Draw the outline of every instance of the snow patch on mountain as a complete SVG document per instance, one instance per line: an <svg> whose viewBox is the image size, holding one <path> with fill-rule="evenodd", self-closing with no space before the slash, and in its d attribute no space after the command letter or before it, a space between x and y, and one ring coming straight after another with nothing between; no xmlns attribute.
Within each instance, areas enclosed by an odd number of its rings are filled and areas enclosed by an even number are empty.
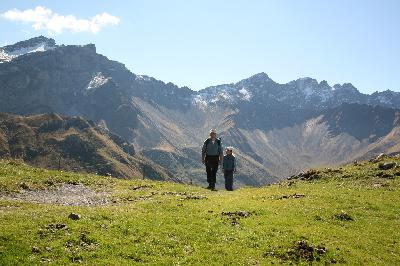
<svg viewBox="0 0 400 266"><path fill-rule="evenodd" d="M13 57L11 56L2 49L0 49L0 63L7 62L11 61Z"/></svg>
<svg viewBox="0 0 400 266"><path fill-rule="evenodd" d="M248 101L250 101L252 95L251 94L245 87L242 87L238 92L242 95L242 99Z"/></svg>
<svg viewBox="0 0 400 266"><path fill-rule="evenodd" d="M91 80L88 85L87 88L87 90L89 90L97 88L107 83L111 78L109 77L106 78L101 72L98 72Z"/></svg>
<svg viewBox="0 0 400 266"><path fill-rule="evenodd" d="M389 104L391 103L391 99L384 95L381 95L377 97L378 101L381 103L385 104Z"/></svg>
<svg viewBox="0 0 400 266"><path fill-rule="evenodd" d="M321 98L322 101L325 102L333 98L333 91L331 90L324 90L323 92L322 90L320 94L319 94Z"/></svg>
<svg viewBox="0 0 400 266"><path fill-rule="evenodd" d="M7 51L4 49L0 49L0 63L7 62L8 62L22 55L39 52L43 52L49 50L55 49L57 47L49 45L46 42L42 42L35 45L26 47L22 47L18 49Z"/></svg>
<svg viewBox="0 0 400 266"><path fill-rule="evenodd" d="M139 81L151 81L152 79L151 77L144 75L136 75L136 78L135 79Z"/></svg>
<svg viewBox="0 0 400 266"><path fill-rule="evenodd" d="M207 102L202 95L195 95L193 98L193 103L198 106L201 107L207 107L208 103Z"/></svg>
<svg viewBox="0 0 400 266"><path fill-rule="evenodd" d="M230 100L231 98L230 94L225 91L221 91L223 92L219 93L219 98L221 98L225 100Z"/></svg>
<svg viewBox="0 0 400 266"><path fill-rule="evenodd" d="M34 46L21 48L22 49L15 50L11 52L9 52L9 55L14 56L18 56L29 53L39 52L43 52L47 50L54 49L54 47L48 47L46 43L41 43Z"/></svg>
<svg viewBox="0 0 400 266"><path fill-rule="evenodd" d="M309 99L314 93L312 88L310 87L306 87L303 89L303 93L306 99Z"/></svg>

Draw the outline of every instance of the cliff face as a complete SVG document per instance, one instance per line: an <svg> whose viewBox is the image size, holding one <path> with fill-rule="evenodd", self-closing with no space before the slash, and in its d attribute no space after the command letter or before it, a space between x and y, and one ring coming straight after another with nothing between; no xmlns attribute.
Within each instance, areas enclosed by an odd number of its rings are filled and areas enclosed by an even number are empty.
<svg viewBox="0 0 400 266"><path fill-rule="evenodd" d="M124 131L125 127L135 125L135 110L130 107L120 88L111 77L113 71L128 72L122 64L110 61L104 57L97 54L94 45L85 46L64 46L51 50L39 53L33 53L21 56L7 63L0 64L0 77L2 81L0 89L0 111L21 114L33 114L54 112L69 115L80 115L95 121L102 119L106 121L109 128L127 137L130 133Z"/></svg>

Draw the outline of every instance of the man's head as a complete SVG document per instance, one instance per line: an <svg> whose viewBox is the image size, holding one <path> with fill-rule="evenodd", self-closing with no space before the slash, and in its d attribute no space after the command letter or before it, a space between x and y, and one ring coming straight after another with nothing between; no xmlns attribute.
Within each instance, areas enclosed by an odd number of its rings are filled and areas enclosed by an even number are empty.
<svg viewBox="0 0 400 266"><path fill-rule="evenodd" d="M210 131L210 135L211 139L216 139L217 135L217 133L215 129L211 129Z"/></svg>

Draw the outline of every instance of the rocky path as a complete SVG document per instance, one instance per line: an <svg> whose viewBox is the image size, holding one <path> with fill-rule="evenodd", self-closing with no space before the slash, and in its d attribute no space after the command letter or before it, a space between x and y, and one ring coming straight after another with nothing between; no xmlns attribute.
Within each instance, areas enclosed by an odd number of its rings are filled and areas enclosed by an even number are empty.
<svg viewBox="0 0 400 266"><path fill-rule="evenodd" d="M5 194L0 194L0 199L11 200L16 200L27 201L35 203L46 203L70 206L89 206L106 205L110 203L109 197L109 193L105 192L97 192L88 187L80 184L78 185L65 184L58 188L53 189L39 190L22 190L21 193Z"/></svg>

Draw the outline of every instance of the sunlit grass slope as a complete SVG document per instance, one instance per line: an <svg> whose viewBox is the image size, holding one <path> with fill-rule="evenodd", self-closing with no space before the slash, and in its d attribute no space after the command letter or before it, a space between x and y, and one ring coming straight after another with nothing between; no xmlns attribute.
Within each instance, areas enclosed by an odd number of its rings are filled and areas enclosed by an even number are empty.
<svg viewBox="0 0 400 266"><path fill-rule="evenodd" d="M352 164L338 169L324 169L313 171L306 175L307 180L293 180L260 188L243 188L232 192L222 191L209 191L199 187L172 183L141 180L122 180L93 175L61 172L38 169L13 161L0 161L0 265L34 265L39 264L62 265L80 263L87 265L245 265L298 264L400 265L400 203L399 180L400 168L395 167L388 170L379 170L379 163L386 162L400 162L398 158L385 157L381 162ZM22 189L40 194L41 190L56 190L66 184L83 185L95 192L107 193L108 201L106 205L78 206L67 206L50 203L38 203L12 199ZM69 218L70 213L80 214L80 219L74 220Z"/></svg>

